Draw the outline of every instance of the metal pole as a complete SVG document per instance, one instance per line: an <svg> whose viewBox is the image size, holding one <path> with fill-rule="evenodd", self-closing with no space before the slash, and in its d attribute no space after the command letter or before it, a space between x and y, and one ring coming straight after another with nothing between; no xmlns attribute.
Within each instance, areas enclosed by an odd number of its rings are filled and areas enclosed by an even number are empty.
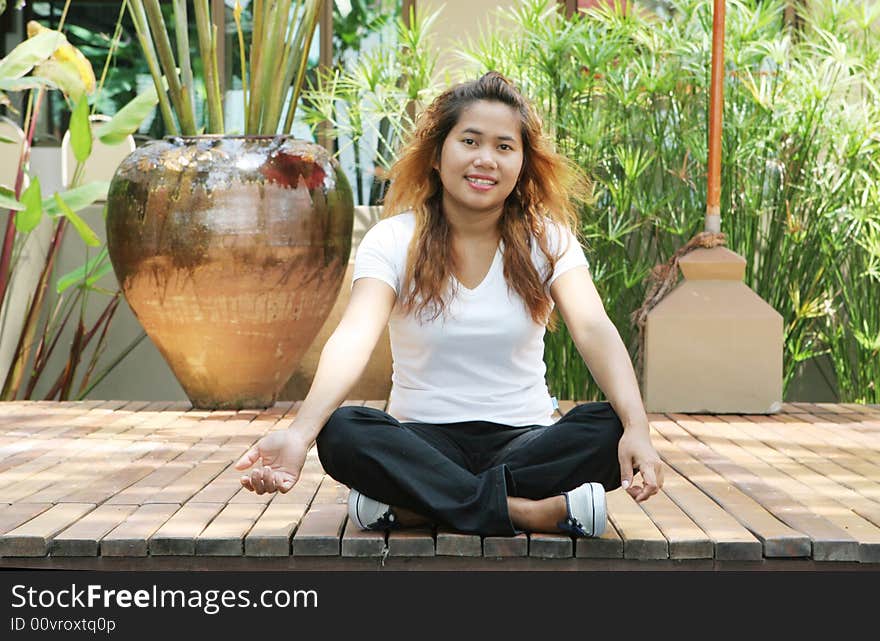
<svg viewBox="0 0 880 641"><path fill-rule="evenodd" d="M725 7L724 0L714 0L712 54L709 125L708 180L707 203L705 221L705 231L719 233L721 228L720 207L721 142L723 103Z"/></svg>

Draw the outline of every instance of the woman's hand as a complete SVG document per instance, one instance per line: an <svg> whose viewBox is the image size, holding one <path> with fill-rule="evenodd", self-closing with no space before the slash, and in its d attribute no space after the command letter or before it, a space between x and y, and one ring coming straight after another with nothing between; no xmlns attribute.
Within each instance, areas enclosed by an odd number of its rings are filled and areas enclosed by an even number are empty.
<svg viewBox="0 0 880 641"><path fill-rule="evenodd" d="M637 502L641 502L656 494L663 484L663 464L651 442L648 429L638 430L631 427L625 430L619 442L618 453L621 472L621 485ZM636 466L641 473L645 486L632 486L633 470Z"/></svg>
<svg viewBox="0 0 880 641"><path fill-rule="evenodd" d="M294 430L289 429L273 432L263 437L243 455L235 465L235 469L246 470L262 458L262 466L253 469L249 475L243 475L240 480L244 487L259 494L278 491L285 493L289 491L299 479L310 445Z"/></svg>

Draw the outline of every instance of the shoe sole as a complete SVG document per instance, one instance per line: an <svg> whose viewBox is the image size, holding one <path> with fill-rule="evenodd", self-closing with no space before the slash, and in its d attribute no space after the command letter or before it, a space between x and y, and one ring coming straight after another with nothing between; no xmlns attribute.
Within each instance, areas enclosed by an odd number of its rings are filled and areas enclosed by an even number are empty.
<svg viewBox="0 0 880 641"><path fill-rule="evenodd" d="M354 490L351 490L349 496L349 516L361 530L366 530L369 529L365 527L359 513L361 499L364 495Z"/></svg>
<svg viewBox="0 0 880 641"><path fill-rule="evenodd" d="M590 483L591 496L593 507L593 532L591 536L598 537L604 533L607 523L607 509L604 489L599 483Z"/></svg>

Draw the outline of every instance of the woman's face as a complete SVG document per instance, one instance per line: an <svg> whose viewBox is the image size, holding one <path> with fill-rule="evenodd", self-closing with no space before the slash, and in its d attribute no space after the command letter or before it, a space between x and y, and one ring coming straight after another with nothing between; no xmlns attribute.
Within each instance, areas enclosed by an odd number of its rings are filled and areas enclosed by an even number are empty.
<svg viewBox="0 0 880 641"><path fill-rule="evenodd" d="M454 212L459 214L488 213L500 212L506 199L515 188L523 165L523 151L520 116L514 108L500 102L480 100L473 103L463 110L457 123L448 134L443 144L439 164L433 167L438 170L443 188L443 206L447 214Z"/></svg>

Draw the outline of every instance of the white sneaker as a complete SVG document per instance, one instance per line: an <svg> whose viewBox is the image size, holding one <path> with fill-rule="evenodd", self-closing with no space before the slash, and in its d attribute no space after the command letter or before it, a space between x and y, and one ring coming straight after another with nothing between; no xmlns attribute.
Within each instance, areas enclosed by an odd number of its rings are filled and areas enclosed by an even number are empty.
<svg viewBox="0 0 880 641"><path fill-rule="evenodd" d="M390 529L397 526L396 517L388 504L380 502L365 495L355 489L351 489L348 500L348 510L349 518L360 528L366 530L379 530Z"/></svg>
<svg viewBox="0 0 880 641"><path fill-rule="evenodd" d="M580 537L597 537L602 535L606 528L606 514L607 516L605 493L602 484L590 482L564 493L567 509L567 518L559 523L558 527L573 536Z"/></svg>

